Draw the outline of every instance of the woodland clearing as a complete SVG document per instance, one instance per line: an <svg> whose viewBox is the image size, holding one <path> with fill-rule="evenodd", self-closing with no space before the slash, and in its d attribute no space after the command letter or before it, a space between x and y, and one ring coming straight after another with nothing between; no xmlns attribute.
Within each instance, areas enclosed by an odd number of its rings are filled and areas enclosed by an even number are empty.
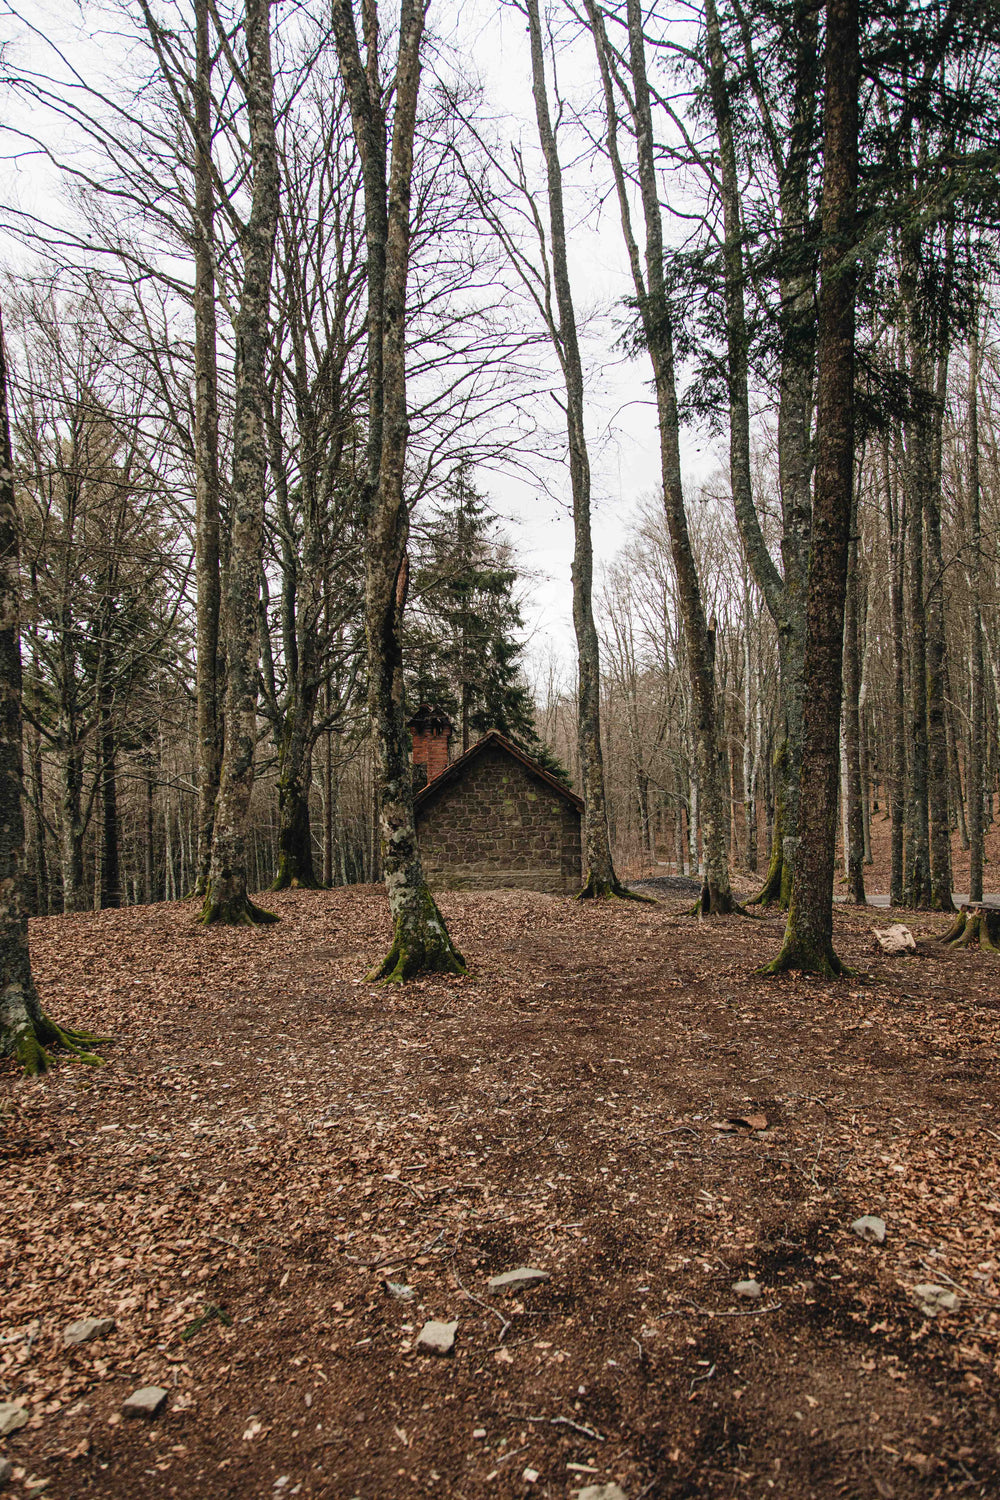
<svg viewBox="0 0 1000 1500"><path fill-rule="evenodd" d="M264 930L195 928L193 906L177 903L33 921L32 958L44 1005L61 1020L115 1037L101 1070L68 1062L40 1081L0 1068L0 1400L26 1405L30 1422L0 1442L11 1496L220 1497L570 1496L586 1486L617 1482L627 1496L925 1497L1000 1494L998 960L972 950L887 958L871 940L886 911L836 910L837 951L862 974L846 982L753 977L780 941L781 919L690 918L679 895L655 905L587 903L529 893L446 894L440 906L469 963L469 977L379 987L361 978L385 951L390 918L380 888L268 895L282 922ZM487 1278L523 1265L550 1272L548 1282L505 1299L488 1293ZM428 1318L458 1322L453 1358L420 1355L415 1338ZM170 1399L155 1420L122 1420L122 1400L145 1384L166 1387ZM63 1328L86 1315L116 1320L109 1336L65 1350ZM929 1282L956 1292L957 1309L928 1316L912 1289ZM850 1226L863 1213L886 1220L885 1244L863 1243ZM919 937L944 930L945 917L901 915ZM740 1301L732 1285L757 1279L761 1300ZM385 1281L411 1285L413 1301L393 1297Z"/></svg>

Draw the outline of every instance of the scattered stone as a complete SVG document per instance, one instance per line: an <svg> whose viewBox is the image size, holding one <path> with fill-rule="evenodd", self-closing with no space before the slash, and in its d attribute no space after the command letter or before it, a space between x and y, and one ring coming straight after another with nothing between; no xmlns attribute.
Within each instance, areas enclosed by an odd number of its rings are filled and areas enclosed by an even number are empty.
<svg viewBox="0 0 1000 1500"><path fill-rule="evenodd" d="M4 1458L0 1458L0 1488L4 1485L10 1477L13 1471L13 1464L11 1460Z"/></svg>
<svg viewBox="0 0 1000 1500"><path fill-rule="evenodd" d="M761 1299L762 1291L760 1283L755 1279L746 1279L733 1284L732 1289L736 1296L745 1300L756 1301Z"/></svg>
<svg viewBox="0 0 1000 1500"><path fill-rule="evenodd" d="M916 951L916 942L911 931L903 924L897 923L884 930L873 929L876 940L883 951L892 954Z"/></svg>
<svg viewBox="0 0 1000 1500"><path fill-rule="evenodd" d="M487 1429L479 1427L473 1430L472 1435L474 1439L481 1440L486 1438L487 1434Z"/></svg>
<svg viewBox="0 0 1000 1500"><path fill-rule="evenodd" d="M75 1321L66 1327L63 1334L63 1345L67 1347L81 1344L96 1338L103 1338L112 1332L115 1327L115 1320L111 1318L96 1318L88 1317Z"/></svg>
<svg viewBox="0 0 1000 1500"><path fill-rule="evenodd" d="M26 1408L16 1403L2 1402L0 1406L0 1437L8 1435L18 1430L27 1424L30 1414Z"/></svg>
<svg viewBox="0 0 1000 1500"><path fill-rule="evenodd" d="M398 1300L413 1300L416 1294L414 1288L407 1284L394 1282L389 1280L384 1280L383 1283L385 1289L389 1295Z"/></svg>
<svg viewBox="0 0 1000 1500"><path fill-rule="evenodd" d="M920 1303L922 1312L927 1316L934 1317L941 1311L949 1312L957 1310L960 1304L959 1299L954 1291L934 1283L925 1283L913 1287L913 1293Z"/></svg>
<svg viewBox="0 0 1000 1500"><path fill-rule="evenodd" d="M530 1467L526 1467L522 1476L523 1481L529 1484L533 1484L537 1483L540 1472Z"/></svg>
<svg viewBox="0 0 1000 1500"><path fill-rule="evenodd" d="M546 1281L550 1278L550 1273L535 1268L523 1267L489 1278L488 1291L495 1293L505 1293L522 1291Z"/></svg>
<svg viewBox="0 0 1000 1500"><path fill-rule="evenodd" d="M125 1416L154 1417L158 1414L168 1398L168 1390L155 1386L139 1388L123 1402L122 1411Z"/></svg>
<svg viewBox="0 0 1000 1500"><path fill-rule="evenodd" d="M870 1243L882 1244L885 1240L886 1226L882 1218L872 1215L865 1215L852 1222L851 1230L863 1240Z"/></svg>
<svg viewBox="0 0 1000 1500"><path fill-rule="evenodd" d="M627 1500L625 1493L617 1483L613 1482L607 1484L591 1485L585 1487L577 1492L577 1500Z"/></svg>
<svg viewBox="0 0 1000 1500"><path fill-rule="evenodd" d="M439 1356L447 1356L453 1354L456 1333L458 1322L444 1322L432 1320L425 1324L417 1338L416 1347L419 1351Z"/></svg>

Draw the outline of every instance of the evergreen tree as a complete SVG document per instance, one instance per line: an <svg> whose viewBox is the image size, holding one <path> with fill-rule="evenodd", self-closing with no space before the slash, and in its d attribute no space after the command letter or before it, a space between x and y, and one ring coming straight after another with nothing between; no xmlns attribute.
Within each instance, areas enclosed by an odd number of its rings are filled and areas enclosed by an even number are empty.
<svg viewBox="0 0 1000 1500"><path fill-rule="evenodd" d="M516 594L518 573L511 564L510 549L497 531L498 522L463 464L419 540L412 593L415 613L406 637L407 695L412 707L425 702L451 715L460 731L462 752L481 734L494 727L536 755L539 748L533 722L533 703L521 673L523 620Z"/></svg>

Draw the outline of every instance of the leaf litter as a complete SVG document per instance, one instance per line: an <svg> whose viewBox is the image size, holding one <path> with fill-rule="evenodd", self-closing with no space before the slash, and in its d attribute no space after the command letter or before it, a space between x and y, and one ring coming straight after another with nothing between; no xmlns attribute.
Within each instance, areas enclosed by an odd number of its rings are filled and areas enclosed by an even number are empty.
<svg viewBox="0 0 1000 1500"><path fill-rule="evenodd" d="M197 930L184 903L45 919L32 924L33 959L46 1007L62 1019L115 1034L101 1071L68 1063L42 1082L0 1069L0 1399L31 1414L0 1446L14 1466L9 1493L72 1497L524 1495L528 1468L534 1494L575 1495L584 1477L634 1496L994 1496L1000 1489L997 1407L1000 1350L997 969L989 955L963 951L944 965L872 952L871 914L837 910L837 948L868 977L839 984L752 976L776 942L771 925L737 918L692 922L680 897L654 907L582 903L525 892L444 895L441 907L470 960L471 976L388 989L358 981L388 942L384 893L373 888L275 895L283 923L265 932ZM138 1385L170 1391L157 1419L122 1423L121 1403ZM421 1359L416 1338L427 1322L458 1323L453 1356ZM63 1329L80 1317L115 1318L108 1337L64 1349ZM488 1280L525 1266L547 1271L548 1280L497 1300ZM849 1226L866 1213L886 1220L885 1244L863 1243ZM740 1306L734 1283L759 1282L762 1300Z"/></svg>

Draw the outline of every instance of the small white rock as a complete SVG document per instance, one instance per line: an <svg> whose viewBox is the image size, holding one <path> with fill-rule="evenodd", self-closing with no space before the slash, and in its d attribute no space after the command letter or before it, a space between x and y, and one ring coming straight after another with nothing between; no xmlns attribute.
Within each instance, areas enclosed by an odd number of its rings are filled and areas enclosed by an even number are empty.
<svg viewBox="0 0 1000 1500"><path fill-rule="evenodd" d="M523 1471L522 1480L529 1484L534 1484L538 1481L539 1475L539 1471L527 1466Z"/></svg>
<svg viewBox="0 0 1000 1500"><path fill-rule="evenodd" d="M882 1244L885 1240L886 1226L882 1218L872 1215L865 1215L852 1222L851 1230L863 1240L870 1243Z"/></svg>
<svg viewBox="0 0 1000 1500"><path fill-rule="evenodd" d="M523 1267L489 1278L488 1285L489 1291L495 1293L515 1292L527 1289L550 1279L550 1273L530 1267Z"/></svg>
<svg viewBox="0 0 1000 1500"><path fill-rule="evenodd" d="M123 1414L127 1416L154 1417L158 1414L168 1397L168 1390L155 1386L139 1388L123 1402L122 1408Z"/></svg>
<svg viewBox="0 0 1000 1500"><path fill-rule="evenodd" d="M386 1279L383 1284L388 1294L398 1300L413 1300L416 1294L414 1288L407 1284L394 1282Z"/></svg>
<svg viewBox="0 0 1000 1500"><path fill-rule="evenodd" d="M458 1325L457 1321L447 1322L432 1320L424 1325L416 1341L416 1348L421 1352L442 1356L451 1355L454 1349L455 1337Z"/></svg>
<svg viewBox="0 0 1000 1500"><path fill-rule="evenodd" d="M64 1348L81 1344L96 1338L102 1338L111 1333L115 1327L115 1320L111 1318L94 1318L88 1317L73 1322L66 1327L63 1334L63 1340Z"/></svg>
<svg viewBox="0 0 1000 1500"><path fill-rule="evenodd" d="M16 1403L4 1402L0 1404L0 1437L8 1435L18 1430L27 1424L30 1414L26 1408Z"/></svg>
<svg viewBox="0 0 1000 1500"><path fill-rule="evenodd" d="M593 1485L587 1486L577 1492L577 1500L627 1500L625 1493L617 1483L613 1482L607 1484Z"/></svg>
<svg viewBox="0 0 1000 1500"><path fill-rule="evenodd" d="M487 1429L479 1427L473 1430L472 1435L474 1439L481 1440L486 1438L487 1434Z"/></svg>
<svg viewBox="0 0 1000 1500"><path fill-rule="evenodd" d="M746 1279L733 1284L732 1289L736 1296L745 1300L756 1301L761 1299L762 1291L760 1283L755 1279Z"/></svg>
<svg viewBox="0 0 1000 1500"><path fill-rule="evenodd" d="M941 1311L956 1311L960 1305L958 1296L951 1289L932 1283L924 1283L913 1287L914 1295L921 1304L921 1308L925 1315L934 1317Z"/></svg>

